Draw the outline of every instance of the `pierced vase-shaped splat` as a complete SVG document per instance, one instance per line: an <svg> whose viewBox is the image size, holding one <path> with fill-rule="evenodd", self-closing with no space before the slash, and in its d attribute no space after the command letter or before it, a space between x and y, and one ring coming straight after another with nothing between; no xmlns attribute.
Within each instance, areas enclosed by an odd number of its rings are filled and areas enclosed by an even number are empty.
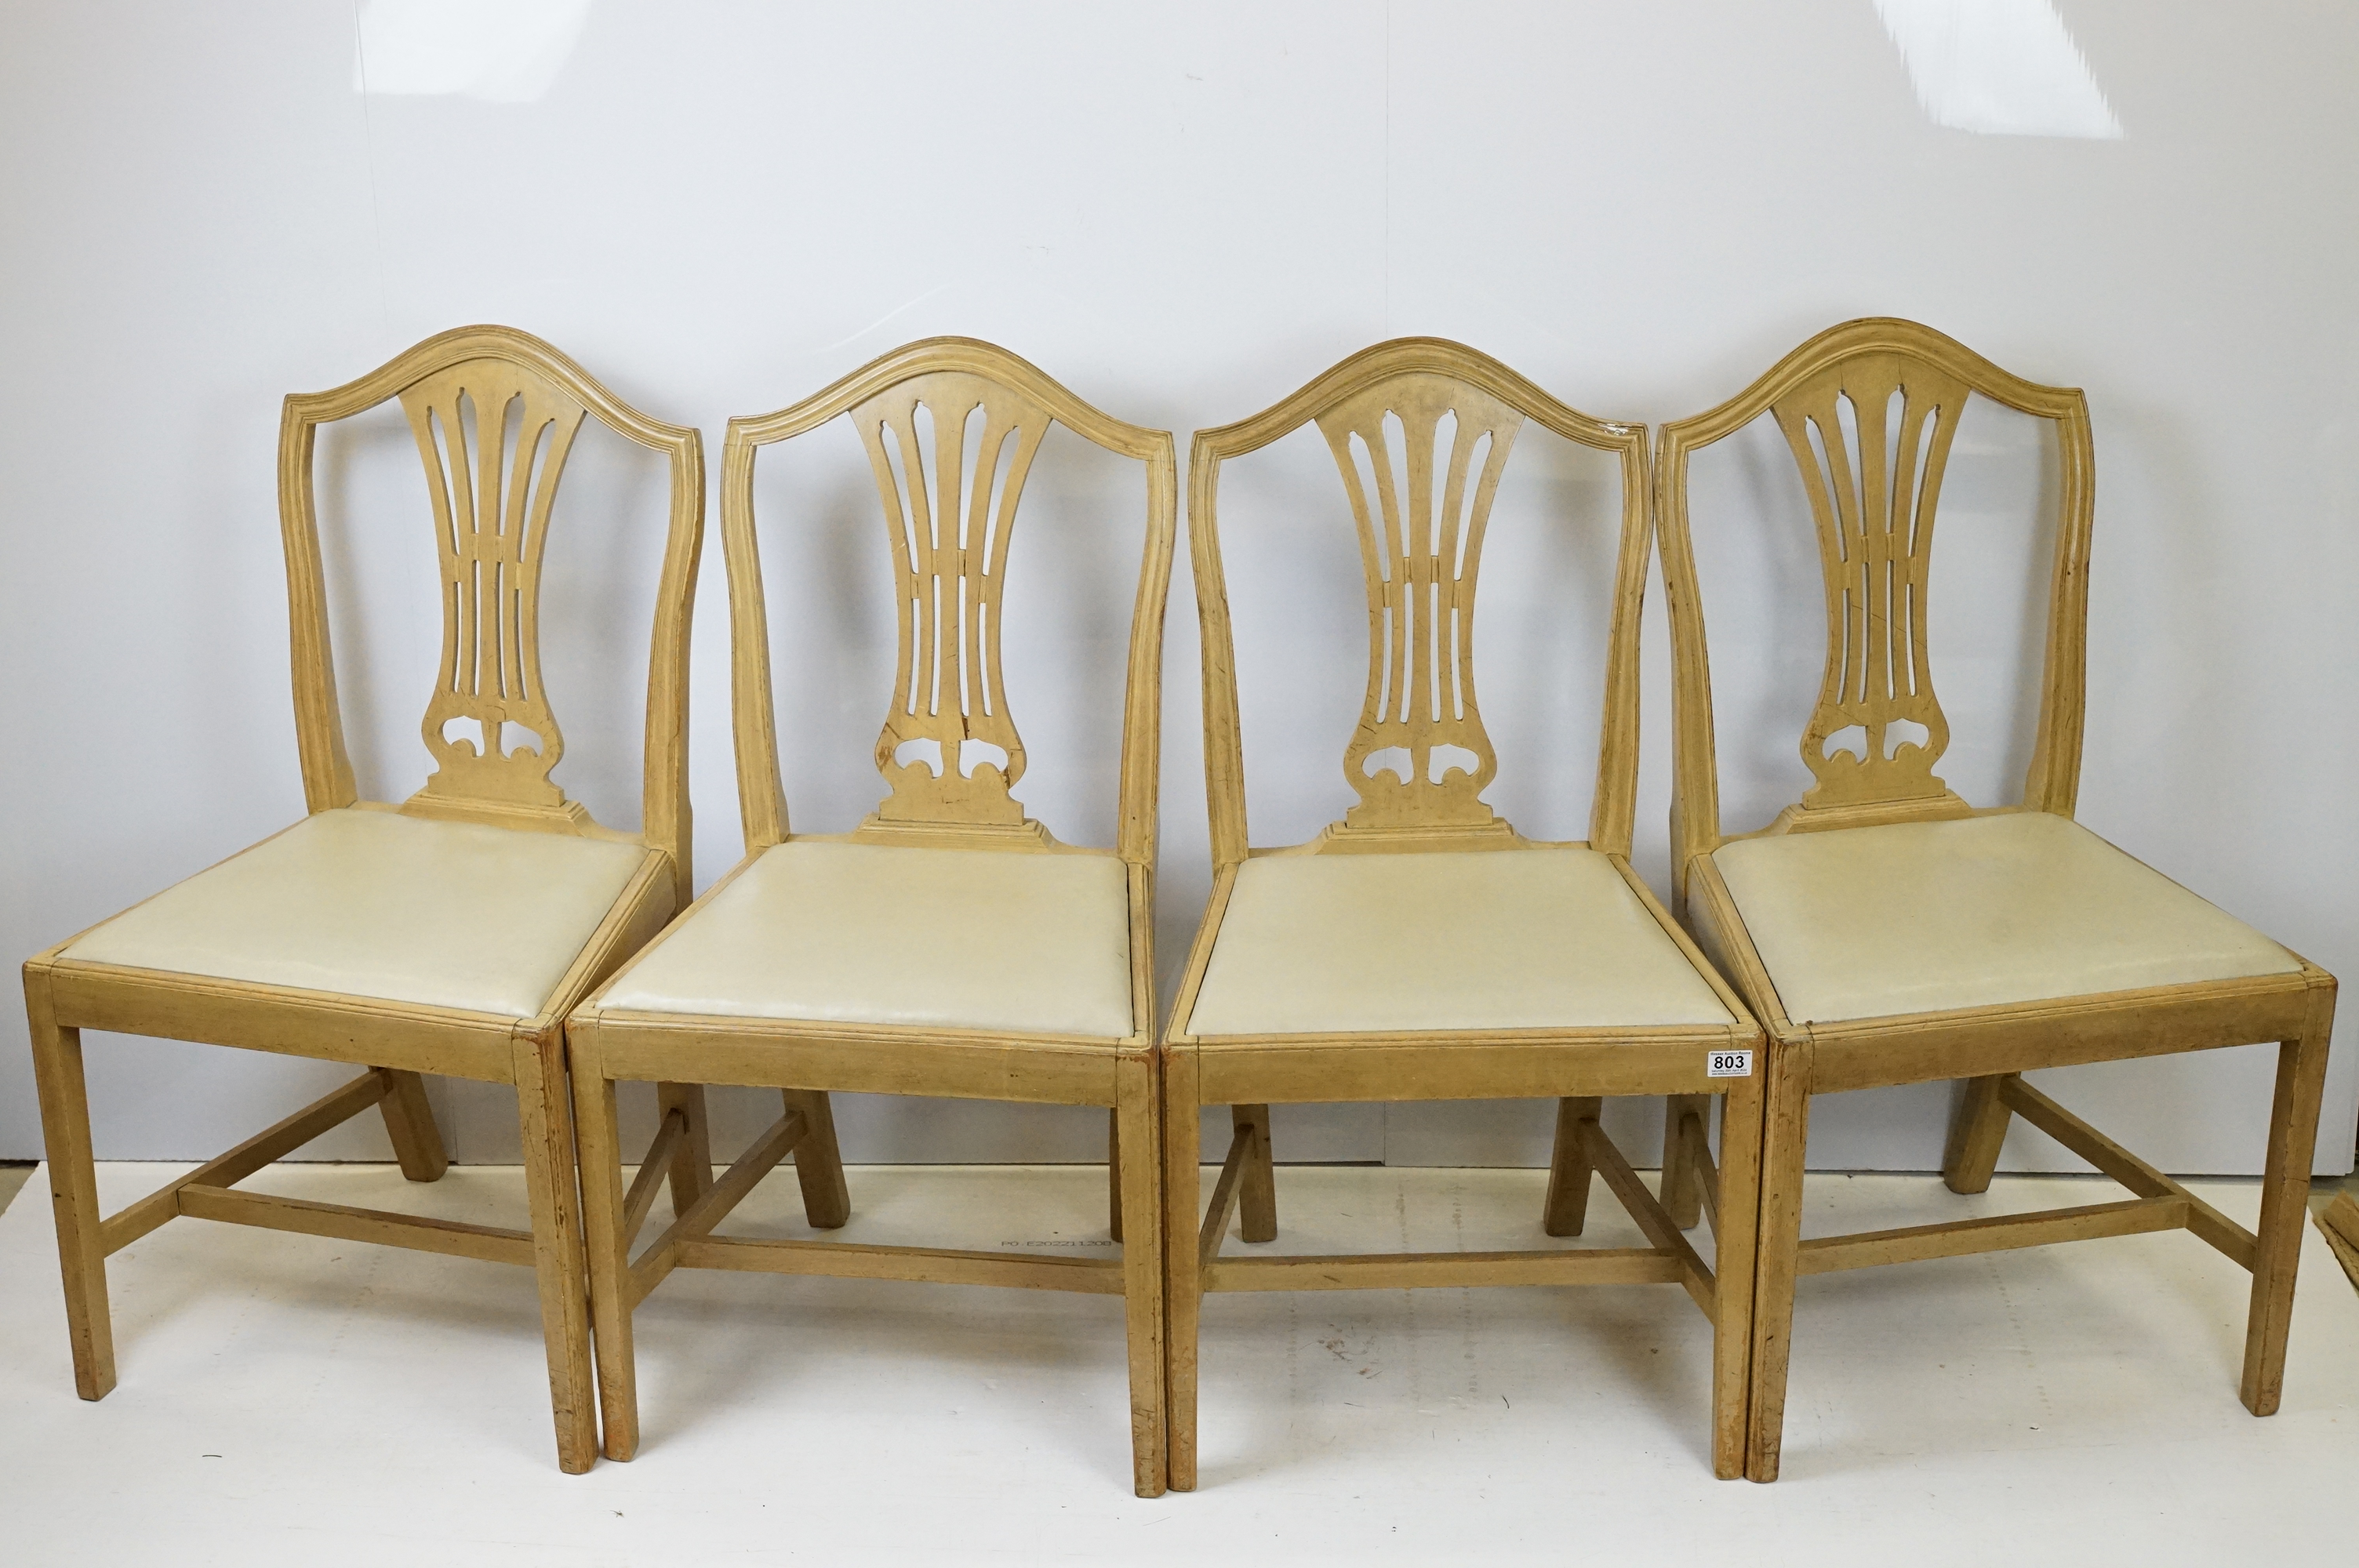
<svg viewBox="0 0 2359 1568"><path fill-rule="evenodd" d="M1817 779L1802 802L1805 810L1953 798L1931 768L1949 744L1949 728L1932 687L1927 644L1927 575L1942 471L1968 391L1963 382L1910 356L1879 352L1848 360L1804 382L1772 406L1803 475L1817 525L1825 589L1829 640L1821 691L1801 741L1801 757Z"/></svg>
<svg viewBox="0 0 2359 1568"><path fill-rule="evenodd" d="M1479 796L1496 774L1497 762L1477 708L1473 655L1474 600L1483 536L1500 475L1523 417L1512 407L1452 377L1411 373L1386 379L1331 409L1317 420L1342 470L1356 523L1363 557L1370 624L1369 680L1360 721L1344 757L1344 773L1360 801L1345 814L1347 830L1506 830Z"/></svg>
<svg viewBox="0 0 2359 1568"><path fill-rule="evenodd" d="M872 460L896 568L899 654L893 701L876 744L875 763L892 788L873 819L886 824L981 827L1021 826L1026 816L1009 790L1024 773L1025 756L1001 684L1002 584L1012 527L1027 469L1050 420L1045 412L995 381L963 372L940 372L906 381L850 411Z"/></svg>
<svg viewBox="0 0 2359 1568"><path fill-rule="evenodd" d="M542 689L538 632L538 598L546 534L560 471L587 410L553 383L511 362L479 359L421 380L400 395L427 470L438 535L443 600L443 649L440 680L422 724L423 740L439 765L413 804L427 808L456 803L530 813L570 814L562 791L549 776L562 754L563 741Z"/></svg>

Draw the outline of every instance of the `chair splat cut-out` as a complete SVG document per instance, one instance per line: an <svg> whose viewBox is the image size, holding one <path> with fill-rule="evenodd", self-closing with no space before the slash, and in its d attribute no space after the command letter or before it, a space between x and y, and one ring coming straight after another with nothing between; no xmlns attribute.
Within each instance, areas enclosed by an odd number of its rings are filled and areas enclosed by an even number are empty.
<svg viewBox="0 0 2359 1568"><path fill-rule="evenodd" d="M891 386L851 410L875 472L896 570L899 648L894 695L875 747L876 764L892 788L875 816L885 823L1020 827L1024 809L1009 792L1025 770L1025 753L1001 684L1002 584L1011 530L1029 466L1050 419L1047 412L978 373L943 370Z"/></svg>
<svg viewBox="0 0 2359 1568"><path fill-rule="evenodd" d="M426 469L440 560L443 635L440 676L420 729L438 766L408 808L431 815L452 802L581 820L586 816L549 776L563 753L563 741L542 687L538 632L540 581L548 526L561 471L588 409L554 383L512 360L482 358L451 366L401 391L400 397ZM530 731L530 742L513 738L513 729Z"/></svg>
<svg viewBox="0 0 2359 1568"><path fill-rule="evenodd" d="M1800 742L1801 757L1817 780L1802 800L1805 810L1953 797L1931 769L1947 747L1950 730L1930 681L1927 630L1927 581L1935 518L1945 462L1969 389L1964 381L1915 357L1888 351L1843 360L1802 381L1770 406L1801 471L1815 520L1825 588L1829 641L1821 690Z"/></svg>
<svg viewBox="0 0 2359 1568"><path fill-rule="evenodd" d="M1524 416L1507 405L1450 375L1411 373L1383 380L1321 414L1317 421L1341 470L1357 525L1370 616L1369 678L1361 718L1343 760L1345 775L1361 800L1346 811L1347 828L1484 828L1497 819L1478 795L1495 778L1498 764L1477 707L1473 660L1473 611L1483 536L1499 478Z"/></svg>

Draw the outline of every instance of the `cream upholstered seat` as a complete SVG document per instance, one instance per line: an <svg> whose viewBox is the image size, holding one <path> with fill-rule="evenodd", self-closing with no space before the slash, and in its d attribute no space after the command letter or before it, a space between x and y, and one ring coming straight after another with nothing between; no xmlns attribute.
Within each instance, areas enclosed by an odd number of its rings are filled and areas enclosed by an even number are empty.
<svg viewBox="0 0 2359 1568"><path fill-rule="evenodd" d="M1125 863L1111 855L1010 853L795 840L765 851L604 991L598 1004L608 1011L843 1022L1121 1038L1133 1033L1128 892Z"/></svg>
<svg viewBox="0 0 2359 1568"><path fill-rule="evenodd" d="M538 1014L607 912L650 855L638 844L347 808L321 812L247 850L190 878L79 937L59 956L64 959L255 982L525 1018Z"/></svg>
<svg viewBox="0 0 2359 1568"><path fill-rule="evenodd" d="M1198 1038L1271 1033L1361 1033L1690 1024L1728 1026L1732 1015L1604 855L1582 847L1504 852L1261 856L1240 866L1186 1032Z"/></svg>
<svg viewBox="0 0 2359 1568"><path fill-rule="evenodd" d="M2288 950L2071 820L2047 812L2021 812L1741 839L1723 845L1712 856L1788 1018L1798 1022L1834 1022L2298 972L2301 964Z"/></svg>

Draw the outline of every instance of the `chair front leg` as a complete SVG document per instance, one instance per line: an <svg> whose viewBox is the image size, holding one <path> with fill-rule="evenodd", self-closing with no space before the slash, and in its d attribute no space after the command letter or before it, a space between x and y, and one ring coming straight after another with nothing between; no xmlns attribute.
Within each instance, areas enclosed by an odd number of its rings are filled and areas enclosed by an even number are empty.
<svg viewBox="0 0 2359 1568"><path fill-rule="evenodd" d="M1764 1074L1734 1081L1722 1101L1721 1140L1713 1222L1715 1274L1712 1413L1713 1469L1717 1479L1740 1479L1745 1476L1760 1214L1761 1170L1766 1102Z"/></svg>
<svg viewBox="0 0 2359 1568"><path fill-rule="evenodd" d="M1766 1051L1767 1083L1752 1344L1751 1392L1745 1475L1756 1482L1773 1482L1778 1475L1801 1217L1810 1079L1810 1046L1806 1038L1772 1041Z"/></svg>
<svg viewBox="0 0 2359 1568"><path fill-rule="evenodd" d="M514 1043L514 1076L518 1098L520 1134L531 1217L533 1247L560 1467L570 1474L589 1470L596 1454L595 1410L589 1326L584 1289L584 1248L575 1178L573 1121L561 1033L541 1039L520 1034Z"/></svg>
<svg viewBox="0 0 2359 1568"><path fill-rule="evenodd" d="M592 1030L575 1024L569 1031L591 1307L604 1456L625 1462L635 1455L639 1435L627 1249L630 1238L623 1231L625 1202L615 1084L605 1076Z"/></svg>
<svg viewBox="0 0 2359 1568"><path fill-rule="evenodd" d="M1192 1048L1168 1051L1163 1063L1162 1104L1164 1238L1167 1314L1165 1330L1169 1483L1172 1490L1191 1491L1197 1485L1198 1354L1201 1294L1199 1240L1201 1195L1200 1077Z"/></svg>
<svg viewBox="0 0 2359 1568"><path fill-rule="evenodd" d="M1274 1180L1274 1151L1269 1108L1266 1105L1241 1105L1231 1108L1234 1130L1253 1130L1256 1139L1244 1163L1237 1188L1240 1237L1248 1243L1274 1241L1278 1234Z"/></svg>
<svg viewBox="0 0 2359 1568"><path fill-rule="evenodd" d="M2336 995L2332 980L2314 989L2302 1035L2280 1044L2265 1173L2240 1395L2247 1409L2259 1417L2276 1413L2281 1398L2287 1343Z"/></svg>
<svg viewBox="0 0 2359 1568"><path fill-rule="evenodd" d="M438 1181L449 1169L448 1152L427 1097L422 1077L414 1071L382 1068L390 1087L379 1105L399 1165L407 1180L421 1183Z"/></svg>
<svg viewBox="0 0 2359 1568"><path fill-rule="evenodd" d="M808 1223L817 1229L839 1228L848 1222L850 1213L849 1195L829 1096L825 1091L783 1090L786 1108L800 1113L805 1127L792 1155Z"/></svg>
<svg viewBox="0 0 2359 1568"><path fill-rule="evenodd" d="M80 1030L57 1026L46 974L28 966L26 975L28 1022L77 1393L84 1400L100 1400L115 1386L116 1378L106 1279Z"/></svg>
<svg viewBox="0 0 2359 1568"><path fill-rule="evenodd" d="M1141 1498L1161 1497L1168 1487L1165 1287L1158 1127L1159 1114L1157 1063L1153 1055L1125 1056L1115 1067L1122 1143L1133 1153L1124 1165L1122 1197L1124 1240L1122 1260L1129 1379L1135 1491Z"/></svg>

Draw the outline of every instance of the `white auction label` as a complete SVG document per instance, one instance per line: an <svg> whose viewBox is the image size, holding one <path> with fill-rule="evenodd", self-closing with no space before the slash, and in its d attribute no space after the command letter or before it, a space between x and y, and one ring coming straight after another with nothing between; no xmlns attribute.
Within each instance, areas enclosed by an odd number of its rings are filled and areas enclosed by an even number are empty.
<svg viewBox="0 0 2359 1568"><path fill-rule="evenodd" d="M1707 1077L1744 1077L1753 1076L1753 1052L1749 1050L1712 1052L1708 1054Z"/></svg>

